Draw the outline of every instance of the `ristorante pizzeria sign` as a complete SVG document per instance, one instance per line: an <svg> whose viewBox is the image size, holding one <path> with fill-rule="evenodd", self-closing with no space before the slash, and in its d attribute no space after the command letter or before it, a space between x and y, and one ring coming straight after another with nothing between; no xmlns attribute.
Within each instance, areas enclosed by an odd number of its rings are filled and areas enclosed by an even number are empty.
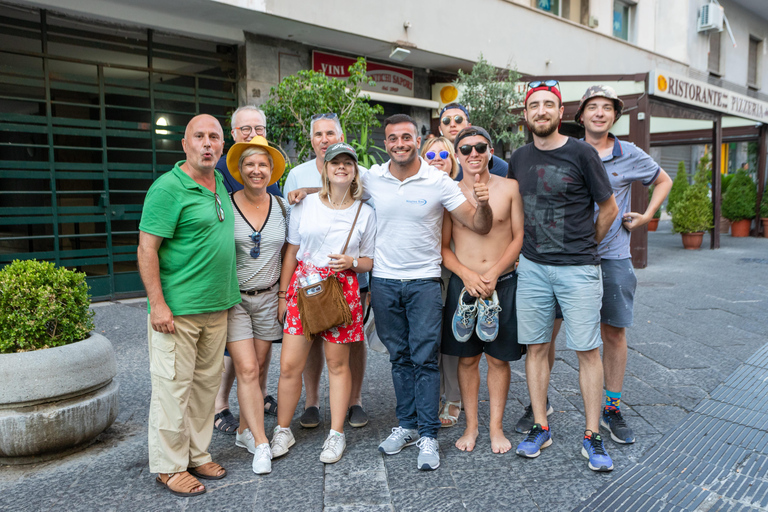
<svg viewBox="0 0 768 512"><path fill-rule="evenodd" d="M768 123L768 103L718 87L680 75L675 74L660 70L655 70L650 77L650 94L728 114L761 122Z"/></svg>

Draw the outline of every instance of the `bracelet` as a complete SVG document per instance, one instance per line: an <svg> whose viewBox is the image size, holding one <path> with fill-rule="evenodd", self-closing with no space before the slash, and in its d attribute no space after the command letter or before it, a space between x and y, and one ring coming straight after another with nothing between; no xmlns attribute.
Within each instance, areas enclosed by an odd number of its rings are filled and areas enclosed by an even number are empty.
<svg viewBox="0 0 768 512"><path fill-rule="evenodd" d="M278 297L283 297L283 299L286 295L287 291L283 290L279 290L277 293Z"/></svg>

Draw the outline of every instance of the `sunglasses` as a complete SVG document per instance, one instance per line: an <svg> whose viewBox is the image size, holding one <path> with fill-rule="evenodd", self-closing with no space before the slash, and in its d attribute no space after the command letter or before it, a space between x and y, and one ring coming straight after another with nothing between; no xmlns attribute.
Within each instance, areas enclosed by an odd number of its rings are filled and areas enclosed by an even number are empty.
<svg viewBox="0 0 768 512"><path fill-rule="evenodd" d="M215 203L216 211L218 218L220 222L223 222L225 217L224 212L220 198L216 192L215 195Z"/></svg>
<svg viewBox="0 0 768 512"><path fill-rule="evenodd" d="M330 112L332 113L326 113L316 114L311 116L311 121L315 121L321 119L337 119L338 117L336 113Z"/></svg>
<svg viewBox="0 0 768 512"><path fill-rule="evenodd" d="M482 142L472 145L466 144L459 147L459 151L464 155L467 156L471 154L473 147L477 152L479 154L484 154L488 148L488 144Z"/></svg>
<svg viewBox="0 0 768 512"><path fill-rule="evenodd" d="M426 155L427 160L433 160L439 155L440 159L444 160L448 158L449 156L449 152L445 150L443 150L436 153L435 151L430 151L426 152L425 157Z"/></svg>
<svg viewBox="0 0 768 512"><path fill-rule="evenodd" d="M453 120L458 124L462 124L464 120L464 117L460 115L455 115L454 117L453 115ZM441 119L441 121L443 125L448 126L451 122L451 116L447 116Z"/></svg>
<svg viewBox="0 0 768 512"><path fill-rule="evenodd" d="M257 135L263 136L265 134L266 130L265 126L261 125L251 126L244 126L234 128L241 131L244 136L248 136L253 131Z"/></svg>
<svg viewBox="0 0 768 512"><path fill-rule="evenodd" d="M259 257L260 253L261 232L255 232L250 235L251 240L255 243L255 247L251 248L250 252L250 256L255 259Z"/></svg>
<svg viewBox="0 0 768 512"><path fill-rule="evenodd" d="M542 81L541 80L535 81L528 83L528 88L533 89L544 86L551 90L551 88L559 86L559 81L552 79L548 80Z"/></svg>

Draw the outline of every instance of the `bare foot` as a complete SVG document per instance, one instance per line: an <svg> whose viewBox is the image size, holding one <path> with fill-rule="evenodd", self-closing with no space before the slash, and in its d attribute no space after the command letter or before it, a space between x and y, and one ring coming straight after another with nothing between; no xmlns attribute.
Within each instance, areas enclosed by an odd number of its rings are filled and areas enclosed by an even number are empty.
<svg viewBox="0 0 768 512"><path fill-rule="evenodd" d="M448 414L458 419L460 414L461 410L460 408L454 405L449 405L448 410ZM440 420L442 425L447 426L454 426L457 420L452 420L445 417L441 417Z"/></svg>
<svg viewBox="0 0 768 512"><path fill-rule="evenodd" d="M461 437L456 441L455 445L459 450L464 451L471 451L475 448L476 439L478 436L478 430L472 430L466 429Z"/></svg>
<svg viewBox="0 0 768 512"><path fill-rule="evenodd" d="M492 429L490 433L491 442L493 454L494 453L502 454L508 452L511 448L511 444L509 440L505 437L502 430L498 430Z"/></svg>

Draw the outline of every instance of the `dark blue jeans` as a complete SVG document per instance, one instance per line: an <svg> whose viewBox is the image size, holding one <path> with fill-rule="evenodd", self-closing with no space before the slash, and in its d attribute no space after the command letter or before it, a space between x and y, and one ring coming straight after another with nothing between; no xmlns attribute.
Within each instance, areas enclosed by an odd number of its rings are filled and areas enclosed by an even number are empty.
<svg viewBox="0 0 768 512"><path fill-rule="evenodd" d="M415 280L405 281L373 277L371 282L372 304L376 320L377 333L390 354L393 382L397 401L396 414L401 428L418 429L420 436L436 438L441 424L439 418L440 375L438 365L442 323L441 282L429 280Z"/></svg>

